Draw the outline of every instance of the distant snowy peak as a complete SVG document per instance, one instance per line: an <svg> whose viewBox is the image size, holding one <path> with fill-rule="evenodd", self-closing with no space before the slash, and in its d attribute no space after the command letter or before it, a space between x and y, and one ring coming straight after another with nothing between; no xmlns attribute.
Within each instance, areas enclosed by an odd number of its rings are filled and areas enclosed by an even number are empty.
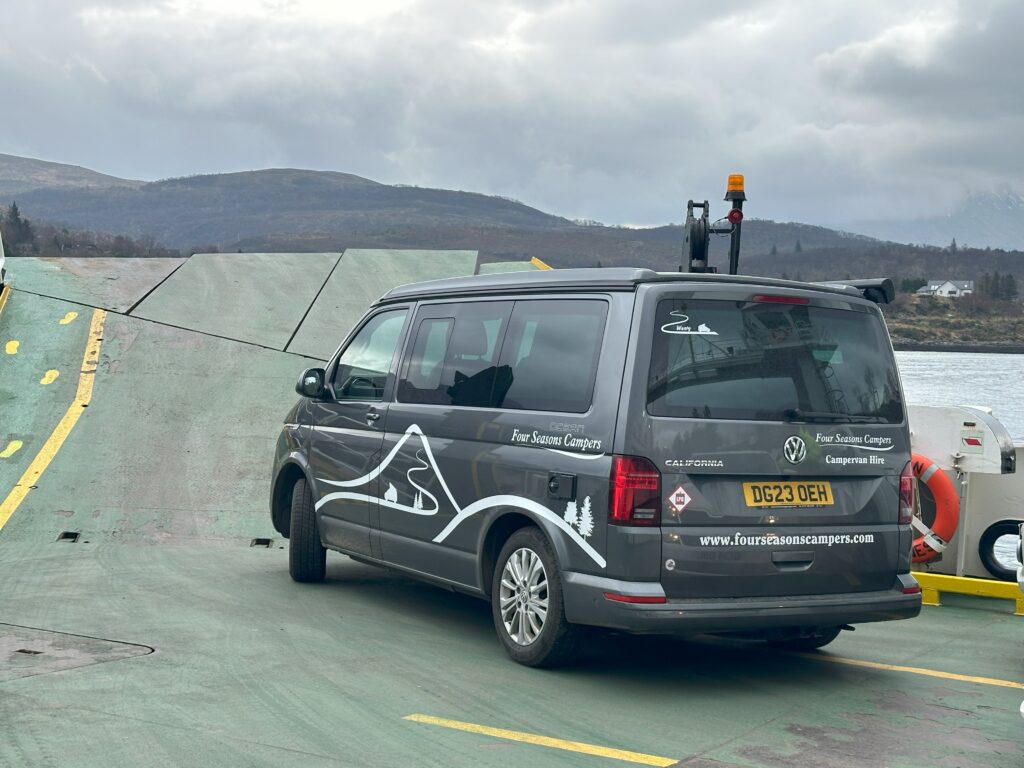
<svg viewBox="0 0 1024 768"><path fill-rule="evenodd" d="M905 243L947 246L955 239L960 246L989 247L1010 250L1024 250L1024 195L1014 190L1007 189L997 192L974 191L966 195L962 202L951 212L947 214L908 220L862 222L852 228L878 238Z"/></svg>

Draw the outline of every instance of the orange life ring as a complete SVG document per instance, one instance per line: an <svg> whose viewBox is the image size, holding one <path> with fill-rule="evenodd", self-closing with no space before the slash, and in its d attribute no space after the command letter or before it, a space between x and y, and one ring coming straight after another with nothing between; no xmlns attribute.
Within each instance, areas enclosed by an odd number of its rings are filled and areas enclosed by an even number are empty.
<svg viewBox="0 0 1024 768"><path fill-rule="evenodd" d="M928 487L935 500L936 511L934 523L930 529L916 516L912 518L912 525L921 535L914 540L912 547L912 563L928 562L944 551L958 526L960 502L955 487L949 478L932 460L919 454L912 454L912 469L915 477Z"/></svg>

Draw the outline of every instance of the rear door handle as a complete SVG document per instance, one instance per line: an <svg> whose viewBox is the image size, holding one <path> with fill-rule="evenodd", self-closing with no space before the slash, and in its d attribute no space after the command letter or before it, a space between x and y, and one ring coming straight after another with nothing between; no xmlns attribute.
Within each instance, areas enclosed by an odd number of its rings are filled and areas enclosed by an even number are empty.
<svg viewBox="0 0 1024 768"><path fill-rule="evenodd" d="M366 413L366 417L367 421L372 422L376 422L381 418L382 414L371 409Z"/></svg>
<svg viewBox="0 0 1024 768"><path fill-rule="evenodd" d="M777 551L772 553L771 559L776 568L782 571L800 571L809 569L813 562L814 558L814 551Z"/></svg>

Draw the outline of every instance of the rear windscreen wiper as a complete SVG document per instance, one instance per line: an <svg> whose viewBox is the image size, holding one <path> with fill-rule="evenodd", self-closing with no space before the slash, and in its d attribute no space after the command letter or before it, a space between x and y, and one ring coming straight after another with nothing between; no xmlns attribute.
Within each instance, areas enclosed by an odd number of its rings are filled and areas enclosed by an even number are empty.
<svg viewBox="0 0 1024 768"><path fill-rule="evenodd" d="M877 416L868 416L854 415L830 412L812 411L807 411L791 408L782 412L787 421L796 421L842 423L882 423L883 419Z"/></svg>

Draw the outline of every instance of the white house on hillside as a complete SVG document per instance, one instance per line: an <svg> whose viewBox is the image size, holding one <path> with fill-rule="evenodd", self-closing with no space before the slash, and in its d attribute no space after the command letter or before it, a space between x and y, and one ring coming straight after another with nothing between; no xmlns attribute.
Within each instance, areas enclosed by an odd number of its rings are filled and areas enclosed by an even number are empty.
<svg viewBox="0 0 1024 768"><path fill-rule="evenodd" d="M927 284L916 291L917 294L930 295L944 297L958 297L968 295L973 293L975 289L973 280L962 281L944 280L929 280Z"/></svg>

